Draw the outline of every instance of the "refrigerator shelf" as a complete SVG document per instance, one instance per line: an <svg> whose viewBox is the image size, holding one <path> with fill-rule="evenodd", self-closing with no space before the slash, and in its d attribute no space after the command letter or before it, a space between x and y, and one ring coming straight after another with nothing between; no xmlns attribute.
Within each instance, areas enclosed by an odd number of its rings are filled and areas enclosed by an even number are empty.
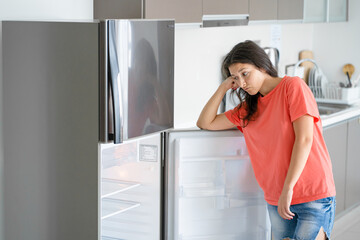
<svg viewBox="0 0 360 240"><path fill-rule="evenodd" d="M202 195L198 195L196 196L182 196L179 198L183 201L192 201L192 204L197 204L204 200L202 199L207 199L208 202L211 201L214 203L213 208L220 209L227 209L244 208L255 207L264 206L267 204L263 203L263 198L254 197L250 198L245 196L237 199L232 198L225 195L216 195L210 196Z"/></svg>
<svg viewBox="0 0 360 240"><path fill-rule="evenodd" d="M223 197L228 199L230 194L234 192L234 189L229 188L224 185L215 185L214 183L206 182L202 182L204 183L183 184L178 187L180 187L179 196L183 198L207 197ZM239 200L254 201L254 200L263 199L263 195L262 192L244 193L243 191L238 197ZM231 196L230 199L232 199Z"/></svg>
<svg viewBox="0 0 360 240"><path fill-rule="evenodd" d="M211 235L191 236L179 236L179 240L220 240L218 239L225 240L229 240L248 239L268 239L269 233L268 231L264 230L255 232L246 232L238 234L229 234L215 235Z"/></svg>
<svg viewBox="0 0 360 240"><path fill-rule="evenodd" d="M129 210L140 206L140 203L136 202L120 200L116 199L104 198L101 202L102 206L101 207L101 219L103 220L105 219L116 215L127 211Z"/></svg>
<svg viewBox="0 0 360 240"><path fill-rule="evenodd" d="M113 179L107 179L103 178L101 181L101 198L105 198L121 192L123 192L139 186L142 184L138 183L132 182L121 181Z"/></svg>
<svg viewBox="0 0 360 240"><path fill-rule="evenodd" d="M180 186L180 197L191 198L201 197L205 197L224 196L225 194L225 190L224 186L220 186L204 187L190 187Z"/></svg>
<svg viewBox="0 0 360 240"><path fill-rule="evenodd" d="M215 157L211 156L203 157L191 157L193 156L187 157L181 157L181 162L193 162L210 161L215 161L232 160L247 160L250 158L249 155L234 155L232 156L223 156Z"/></svg>
<svg viewBox="0 0 360 240"><path fill-rule="evenodd" d="M102 235L101 240L124 240L122 239L116 238L104 236L103 237Z"/></svg>

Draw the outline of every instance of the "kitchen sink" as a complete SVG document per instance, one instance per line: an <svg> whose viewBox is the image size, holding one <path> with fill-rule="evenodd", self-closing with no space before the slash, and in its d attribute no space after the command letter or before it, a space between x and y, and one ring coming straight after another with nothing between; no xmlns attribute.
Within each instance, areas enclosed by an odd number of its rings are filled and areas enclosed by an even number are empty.
<svg viewBox="0 0 360 240"><path fill-rule="evenodd" d="M320 115L324 115L327 116L335 114L340 112L345 111L351 108L351 106L347 105L329 104L325 104L323 103L319 104L318 102L318 108Z"/></svg>

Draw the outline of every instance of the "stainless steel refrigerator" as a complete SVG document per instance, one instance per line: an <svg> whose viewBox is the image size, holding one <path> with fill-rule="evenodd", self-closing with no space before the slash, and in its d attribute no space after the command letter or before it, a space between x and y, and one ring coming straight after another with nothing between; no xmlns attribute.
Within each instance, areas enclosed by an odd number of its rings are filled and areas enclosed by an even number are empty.
<svg viewBox="0 0 360 240"><path fill-rule="evenodd" d="M3 127L4 151L3 177L0 181L3 185L4 233L5 240L41 240L100 239L102 230L106 232L112 221L122 215L129 217L123 222L117 222L115 228L125 230L137 225L136 232L126 239L160 239L160 189L159 161L153 156L146 155L149 149L155 154L161 147L145 144L149 135L173 127L174 41L174 20L105 20L82 22L2 21L3 74L2 79ZM109 155L106 149L109 145L119 145L129 139L140 139L144 151L141 160L127 168L128 172L115 176L105 168L116 164L117 158ZM127 190L123 197L114 196L113 187L115 193ZM128 213L132 207L136 213L132 219ZM130 155L120 161L131 161Z"/></svg>
<svg viewBox="0 0 360 240"><path fill-rule="evenodd" d="M210 132L197 130L173 130L173 101L174 21L123 20L119 21L108 20L100 22L2 22L3 70L3 89L4 175L4 227L6 240L57 240L84 239L171 240L200 239L212 240L243 239L265 240L270 239L270 226L262 193L255 180L242 134L236 130Z"/></svg>

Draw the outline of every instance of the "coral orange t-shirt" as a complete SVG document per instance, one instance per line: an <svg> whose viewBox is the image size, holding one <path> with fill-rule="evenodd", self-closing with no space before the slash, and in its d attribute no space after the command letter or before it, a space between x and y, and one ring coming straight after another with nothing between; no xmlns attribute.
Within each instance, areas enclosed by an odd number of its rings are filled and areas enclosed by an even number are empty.
<svg viewBox="0 0 360 240"><path fill-rule="evenodd" d="M285 76L277 86L269 93L263 97L259 97L257 114L254 121L250 121L246 127L242 128L242 122L239 118L245 116L245 109L236 110L237 108L225 112L226 117L233 123L243 132L251 161L257 181L264 192L265 200L272 205L277 205L287 173L290 162L295 136L292 122L306 114L314 117L314 125L313 142L310 153L303 171L300 176L293 190L293 196L291 204L298 204L336 195L331 162L322 134L322 125L315 99L311 91L304 81L298 77L291 77Z"/></svg>

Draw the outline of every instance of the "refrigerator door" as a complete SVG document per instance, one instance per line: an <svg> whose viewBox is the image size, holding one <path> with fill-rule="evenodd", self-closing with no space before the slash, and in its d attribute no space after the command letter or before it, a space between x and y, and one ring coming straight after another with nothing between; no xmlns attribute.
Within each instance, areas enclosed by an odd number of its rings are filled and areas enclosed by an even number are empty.
<svg viewBox="0 0 360 240"><path fill-rule="evenodd" d="M174 63L174 21L168 20L106 20L108 42L108 58L110 93L109 109L110 114L109 118L110 136L114 139L114 143L119 143L127 139L168 129L173 127L173 123Z"/></svg>
<svg viewBox="0 0 360 240"><path fill-rule="evenodd" d="M101 144L101 188L101 240L110 239L114 240L118 239L135 240L160 240L160 227L161 215L160 211L161 181L161 141L160 133L156 133L134 140L125 142L121 144Z"/></svg>
<svg viewBox="0 0 360 240"><path fill-rule="evenodd" d="M193 239L200 240L236 240L241 239L264 240L270 239L270 224L265 202L263 198L263 194L255 179L243 136L238 130L216 131L218 132L200 131L168 132L167 156L165 167L167 172L165 178L165 203L166 222L165 231L165 239L178 240L188 240Z"/></svg>
<svg viewBox="0 0 360 240"><path fill-rule="evenodd" d="M2 26L3 75L3 90L0 94L3 101L3 117L2 121L4 149L3 176L0 181L4 188L0 202L4 208L4 239L9 240L25 239L30 240L97 240L99 232L98 211L98 186L99 90L99 21L80 22L3 21Z"/></svg>

